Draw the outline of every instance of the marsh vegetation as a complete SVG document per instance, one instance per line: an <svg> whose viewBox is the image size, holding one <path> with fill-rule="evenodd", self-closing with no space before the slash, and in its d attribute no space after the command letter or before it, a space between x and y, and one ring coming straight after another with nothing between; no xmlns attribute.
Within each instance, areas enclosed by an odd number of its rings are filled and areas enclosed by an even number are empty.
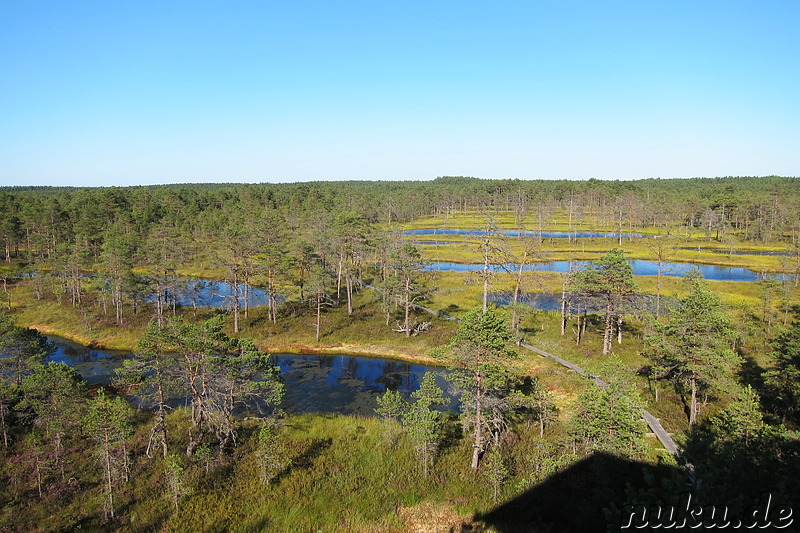
<svg viewBox="0 0 800 533"><path fill-rule="evenodd" d="M500 181L447 177L424 183L320 183L285 185L201 185L91 189L11 188L0 190L2 283L0 417L3 455L0 526L10 530L267 531L407 531L423 523L442 530L547 531L583 530L599 523L614 524L624 503L671 501L690 484L698 500L746 509L765 491L789 506L796 502L798 452L798 275L800 271L800 184L796 179L772 177L622 182ZM346 412L317 408L307 401L315 382L364 383L364 371L350 359L333 375L308 359L281 359L281 353L387 357L414 370L379 373L383 384L356 400L334 390L330 405L359 405ZM610 468L601 494L582 496L581 513L532 513L510 505L549 487L587 487L593 470ZM677 457L666 452L641 419L642 407L659 417L683 451ZM572 362L609 385L604 387L519 345L523 342ZM42 334L58 335L96 351L95 355L67 354L64 340L56 351ZM424 377L435 368L449 368L449 381Z"/></svg>

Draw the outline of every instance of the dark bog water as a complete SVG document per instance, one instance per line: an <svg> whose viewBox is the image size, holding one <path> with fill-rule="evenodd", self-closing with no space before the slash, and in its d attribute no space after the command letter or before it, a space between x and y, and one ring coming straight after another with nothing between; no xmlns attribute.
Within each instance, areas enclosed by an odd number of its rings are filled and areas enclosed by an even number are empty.
<svg viewBox="0 0 800 533"><path fill-rule="evenodd" d="M524 293L519 296L519 303L541 311L560 312L562 293ZM644 311L654 313L657 307L655 295L647 294L636 294L624 302L621 308L621 312L637 315ZM594 298L582 296L580 300L580 308L582 312L595 313L604 313L606 303L600 298ZM499 306L505 306L510 305L513 299L509 293L494 293L489 295L489 301ZM672 297L662 296L660 304L662 309L668 309L677 305L677 301ZM578 303L578 297L568 301L571 313L576 311Z"/></svg>
<svg viewBox="0 0 800 533"><path fill-rule="evenodd" d="M425 373L434 372L439 386L447 393L446 370L439 367L411 364L391 359L358 357L349 355L306 355L282 354L273 356L274 364L279 367L286 387L282 408L292 414L315 412L372 415L377 406L376 397L387 389L400 391L407 396L418 389ZM135 356L131 352L93 349L56 336L47 336L57 350L48 360L63 362L75 368L89 384L108 385L114 377L114 370L120 366L123 360ZM456 401L449 396L451 410L457 407Z"/></svg>
<svg viewBox="0 0 800 533"><path fill-rule="evenodd" d="M83 378L87 383L92 384L108 385L115 376L115 369L121 366L123 360L133 356L132 352L115 350L100 350L91 348L57 336L47 335L48 340L55 346L55 352L49 357L48 361L65 363L74 368Z"/></svg>
<svg viewBox="0 0 800 533"><path fill-rule="evenodd" d="M707 280L728 281L746 281L750 282L762 279L761 275L749 269L733 267L723 267L711 265L700 265L689 263L662 263L661 269L664 276L679 277L684 275L688 270L695 268L699 270ZM570 272L581 268L589 262L583 261L554 261L546 263L536 263L524 266L524 271L530 271ZM483 270L483 264L469 264L438 262L428 265L425 270L440 271L473 272ZM634 260L629 262L632 267L634 275L658 275L658 265L655 261ZM489 267L492 271L497 272L518 270L519 266L514 264L502 265L496 264ZM777 275L778 279L789 279L784 275Z"/></svg>
<svg viewBox="0 0 800 533"><path fill-rule="evenodd" d="M448 383L445 378L446 370L441 368L411 364L394 360L366 358L344 355L328 356L306 355L276 355L273 360L280 369L286 388L282 407L289 413L326 412L367 415L372 415L377 406L376 397L388 389L400 391L407 397L418 389L426 372L434 372L438 386L447 394ZM456 402L450 396L450 409L456 409Z"/></svg>
<svg viewBox="0 0 800 533"><path fill-rule="evenodd" d="M224 308L231 306L233 301L234 287L230 282L194 279L185 279L180 281L175 290L170 292L170 297L174 297L178 306L191 307L195 305L199 307ZM268 295L266 291L249 285L249 307L268 306ZM239 284L238 292L240 309L244 307L244 292L245 284ZM151 296L148 300L153 301L156 296ZM278 297L279 303L284 299L282 297Z"/></svg>

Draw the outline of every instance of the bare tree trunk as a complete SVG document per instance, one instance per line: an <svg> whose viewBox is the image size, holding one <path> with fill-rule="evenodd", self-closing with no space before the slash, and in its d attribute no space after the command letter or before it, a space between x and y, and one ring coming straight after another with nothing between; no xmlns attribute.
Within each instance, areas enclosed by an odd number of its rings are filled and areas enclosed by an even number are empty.
<svg viewBox="0 0 800 533"><path fill-rule="evenodd" d="M476 471L478 467L482 450L482 422L481 403L479 399L477 401L475 426L474 435L473 453L471 465L472 469Z"/></svg>
<svg viewBox="0 0 800 533"><path fill-rule="evenodd" d="M320 339L320 330L321 314L322 296L322 292L319 288L317 291L316 314L316 342L319 343Z"/></svg>
<svg viewBox="0 0 800 533"><path fill-rule="evenodd" d="M163 318L163 287L160 281L156 283L156 307L157 323L160 328L162 326Z"/></svg>
<svg viewBox="0 0 800 533"><path fill-rule="evenodd" d="M119 279L117 279L115 284L113 296L115 308L116 323L121 323L123 315L122 310L122 303L121 284Z"/></svg>
<svg viewBox="0 0 800 533"><path fill-rule="evenodd" d="M163 393L161 385L159 385L159 394L161 398L157 418L156 424L152 427L150 436L146 450L146 456L151 458L151 449L157 433L160 433L161 446L162 450L162 456L166 459L168 450L167 449L167 430L165 420L165 413L163 405Z"/></svg>
<svg viewBox="0 0 800 533"><path fill-rule="evenodd" d="M249 299L250 287L249 270L247 267L244 272L245 281L244 288L244 318L247 320L249 316Z"/></svg>
<svg viewBox="0 0 800 533"><path fill-rule="evenodd" d="M566 278L562 285L561 311L561 334L563 337L566 333L567 313L567 308L566 285Z"/></svg>
<svg viewBox="0 0 800 533"><path fill-rule="evenodd" d="M604 339L603 346L603 354L606 355L611 352L611 340L613 329L613 308L611 300L608 300L607 305L605 321Z"/></svg>
<svg viewBox="0 0 800 533"><path fill-rule="evenodd" d="M489 278L489 247L490 243L487 235L484 244L484 258L483 281L483 297L482 308L483 312L486 312L488 308L488 300Z"/></svg>
<svg viewBox="0 0 800 533"><path fill-rule="evenodd" d="M405 335L406 337L410 337L410 331L409 314L411 305L410 300L410 277L407 275L405 279L405 303L404 307L405 313L405 323L404 321Z"/></svg>
<svg viewBox="0 0 800 533"><path fill-rule="evenodd" d="M233 293L233 303L234 325L234 329L233 329L235 333L239 331L239 294L238 273L234 272Z"/></svg>
<svg viewBox="0 0 800 533"><path fill-rule="evenodd" d="M108 494L109 515L111 519L114 519L114 515L113 482L111 462L110 452L109 448L110 444L108 441L108 435L106 435L104 444L105 448L105 458L104 456L106 471L106 486Z"/></svg>
<svg viewBox="0 0 800 533"><path fill-rule="evenodd" d="M519 324L518 309L517 309L521 287L523 274L523 268L527 260L527 251L525 251L517 273L517 277L513 294L512 307L512 314L511 327L515 334L519 335Z"/></svg>
<svg viewBox="0 0 800 533"><path fill-rule="evenodd" d="M343 259L341 255L340 255L338 264L337 277L337 302L340 298L340 294L341 284L342 273Z"/></svg>
<svg viewBox="0 0 800 533"><path fill-rule="evenodd" d="M5 404L0 401L0 426L2 426L3 437L4 447L8 449L8 438L6 420L6 409Z"/></svg>
<svg viewBox="0 0 800 533"><path fill-rule="evenodd" d="M348 315L352 314L353 310L352 293L353 295L353 285L352 278L350 274L349 270L345 272L345 279L347 302L347 309Z"/></svg>
<svg viewBox="0 0 800 533"><path fill-rule="evenodd" d="M697 409L698 411L697 400L697 382L696 375L693 373L691 380L691 392L690 415L690 419L689 421L691 427L696 423Z"/></svg>
<svg viewBox="0 0 800 533"><path fill-rule="evenodd" d="M656 317L660 317L661 297L661 288L662 266L662 262L659 258L657 265L657 273L656 296Z"/></svg>
<svg viewBox="0 0 800 533"><path fill-rule="evenodd" d="M272 321L274 325L277 321L277 306L275 294L274 281L274 272L271 267L268 271L268 316Z"/></svg>

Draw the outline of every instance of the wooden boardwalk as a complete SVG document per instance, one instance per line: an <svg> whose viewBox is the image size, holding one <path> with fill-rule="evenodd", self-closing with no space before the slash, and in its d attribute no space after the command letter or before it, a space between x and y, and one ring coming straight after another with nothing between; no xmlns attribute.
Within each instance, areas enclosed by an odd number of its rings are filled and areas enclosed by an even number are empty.
<svg viewBox="0 0 800 533"><path fill-rule="evenodd" d="M646 410L642 408L642 417L651 429L652 433L656 436L666 450L677 458L680 453L680 449L669 434L660 423L659 419ZM575 372L592 380L598 387L605 388L609 384L597 376L591 375L579 366L561 357L537 348L530 344L525 342L520 342L519 346L534 352L544 357L551 358L563 366ZM436 311L418 304L411 304L416 308L431 314L450 321L460 322L460 319ZM381 291L375 287L360 280L356 279L356 282L363 286L380 293Z"/></svg>

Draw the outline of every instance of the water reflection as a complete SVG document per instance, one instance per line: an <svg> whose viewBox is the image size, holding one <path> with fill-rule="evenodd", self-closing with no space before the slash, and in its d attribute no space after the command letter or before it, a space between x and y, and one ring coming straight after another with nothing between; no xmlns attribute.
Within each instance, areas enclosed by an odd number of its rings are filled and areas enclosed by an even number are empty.
<svg viewBox="0 0 800 533"><path fill-rule="evenodd" d="M65 363L74 368L83 378L87 383L95 385L109 385L115 376L115 369L121 366L122 361L133 356L132 352L106 349L101 350L88 347L61 337L51 335L46 337L55 348L54 353L46 360Z"/></svg>
<svg viewBox="0 0 800 533"><path fill-rule="evenodd" d="M763 276L749 269L738 267L724 267L712 265L701 265L689 263L670 262L661 264L661 272L662 276L681 277L690 269L698 269L707 280L724 281L744 281L751 282L761 280ZM528 271L571 272L581 268L589 263L585 261L553 261L545 263L536 263L525 265L523 270ZM483 264L473 264L437 262L428 265L425 270L440 271L473 272L483 270ZM642 260L630 260L634 275L654 276L658 274L658 262ZM512 271L517 271L520 266L516 264L494 264L489 267L493 272ZM766 277L772 277L782 280L794 279L792 276L781 274L770 274Z"/></svg>
<svg viewBox="0 0 800 533"><path fill-rule="evenodd" d="M196 279L186 279L180 281L176 288L168 293L168 298L171 302L173 297L177 304L184 307L199 307L226 308L232 305L234 294L234 285L228 282ZM238 289L239 307L244 309L245 301L244 296L246 286L248 290L248 303L249 307L267 306L269 302L269 296L267 292L261 289L243 284L239 284ZM155 301L155 295L148 297L147 301ZM284 298L277 295L278 303L282 302Z"/></svg>
<svg viewBox="0 0 800 533"><path fill-rule="evenodd" d="M400 391L406 397L418 389L425 373L434 371L437 383L451 403L445 409L455 410L458 404L447 392L448 384L445 378L447 371L439 367L411 364L391 359L367 358L345 355L302 355L286 354L273 356L273 363L279 367L286 386L286 392L281 406L287 413L294 414L314 412L353 414L372 416L377 405L376 397L387 389ZM48 360L66 363L75 368L88 383L96 385L109 385L115 375L114 370L121 366L123 359L135 357L130 351L100 350L81 345L57 336L47 336L56 349Z"/></svg>
<svg viewBox="0 0 800 533"><path fill-rule="evenodd" d="M418 389L425 373L434 372L438 386L447 391L446 371L440 368L406 363L394 360L366 358L345 355L329 356L303 355L275 355L272 360L279 367L286 386L283 407L288 413L327 412L366 415L372 415L377 406L376 397L388 389L400 391L406 397ZM450 404L447 409L455 409L456 404L449 395Z"/></svg>

